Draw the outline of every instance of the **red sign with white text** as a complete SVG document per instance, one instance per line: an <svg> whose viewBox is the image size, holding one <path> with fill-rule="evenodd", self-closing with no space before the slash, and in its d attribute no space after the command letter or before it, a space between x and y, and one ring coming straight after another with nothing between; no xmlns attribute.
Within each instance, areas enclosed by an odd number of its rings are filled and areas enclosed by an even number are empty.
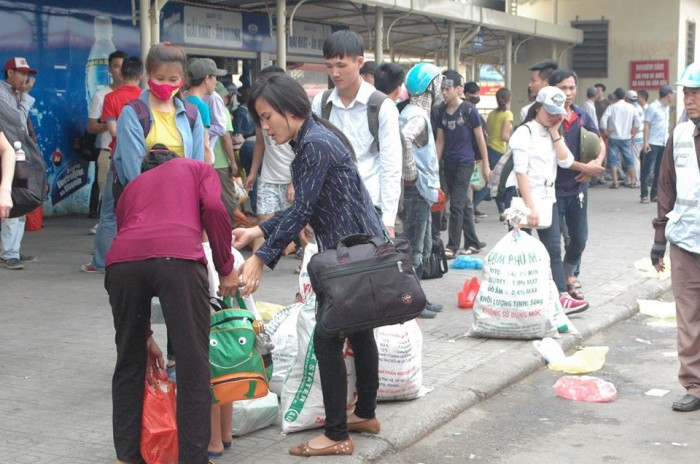
<svg viewBox="0 0 700 464"><path fill-rule="evenodd" d="M630 61L630 89L657 89L662 86L669 85L669 60L643 60L639 61Z"/></svg>

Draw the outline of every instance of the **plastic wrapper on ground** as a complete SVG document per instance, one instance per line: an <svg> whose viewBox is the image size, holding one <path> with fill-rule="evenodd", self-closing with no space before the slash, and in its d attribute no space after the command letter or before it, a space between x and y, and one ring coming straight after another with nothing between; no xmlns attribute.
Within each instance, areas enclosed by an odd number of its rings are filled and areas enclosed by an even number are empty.
<svg viewBox="0 0 700 464"><path fill-rule="evenodd" d="M576 401L591 402L611 402L615 400L617 396L617 390L613 384L596 377L588 376L562 376L556 383L553 388L560 397Z"/></svg>

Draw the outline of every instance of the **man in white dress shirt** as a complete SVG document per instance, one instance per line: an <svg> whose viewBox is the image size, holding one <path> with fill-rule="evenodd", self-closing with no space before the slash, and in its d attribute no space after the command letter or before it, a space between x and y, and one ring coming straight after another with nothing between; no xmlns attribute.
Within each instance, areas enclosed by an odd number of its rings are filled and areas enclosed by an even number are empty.
<svg viewBox="0 0 700 464"><path fill-rule="evenodd" d="M399 124L399 113L394 103L388 98L384 99L378 111L378 132L376 141L370 130L368 120L368 102L376 88L363 80L360 74L360 70L365 62L362 38L355 32L343 30L334 32L324 43L323 51L328 73L335 87L328 97L327 104L332 105L329 120L347 136L354 150L360 175L376 207L381 211L383 223L390 235L393 236L401 187L402 153ZM312 111L321 117L323 111L323 93L318 93L312 103Z"/></svg>

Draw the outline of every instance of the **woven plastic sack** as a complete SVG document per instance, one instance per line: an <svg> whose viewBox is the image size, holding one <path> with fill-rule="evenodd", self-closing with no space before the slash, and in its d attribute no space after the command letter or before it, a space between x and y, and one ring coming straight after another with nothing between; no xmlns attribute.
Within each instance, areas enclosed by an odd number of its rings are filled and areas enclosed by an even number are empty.
<svg viewBox="0 0 700 464"><path fill-rule="evenodd" d="M488 254L484 261L483 277L474 307L474 322L467 335L474 337L518 339L534 339L558 336L557 328L553 320L555 306L554 301L559 296L552 291L550 263L548 252L542 243L528 234L515 229L503 237Z"/></svg>

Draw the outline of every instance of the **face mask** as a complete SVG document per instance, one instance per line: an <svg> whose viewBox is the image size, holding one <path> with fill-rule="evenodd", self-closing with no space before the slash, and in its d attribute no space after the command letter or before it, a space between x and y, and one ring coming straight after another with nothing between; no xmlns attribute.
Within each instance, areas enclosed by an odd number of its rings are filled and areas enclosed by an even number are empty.
<svg viewBox="0 0 700 464"><path fill-rule="evenodd" d="M478 96L469 96L468 98L469 102L470 102L475 105L480 102L480 97Z"/></svg>
<svg viewBox="0 0 700 464"><path fill-rule="evenodd" d="M148 84L152 94L157 98L162 101L167 101L173 98L182 86L182 81L177 85L159 84L149 79Z"/></svg>

